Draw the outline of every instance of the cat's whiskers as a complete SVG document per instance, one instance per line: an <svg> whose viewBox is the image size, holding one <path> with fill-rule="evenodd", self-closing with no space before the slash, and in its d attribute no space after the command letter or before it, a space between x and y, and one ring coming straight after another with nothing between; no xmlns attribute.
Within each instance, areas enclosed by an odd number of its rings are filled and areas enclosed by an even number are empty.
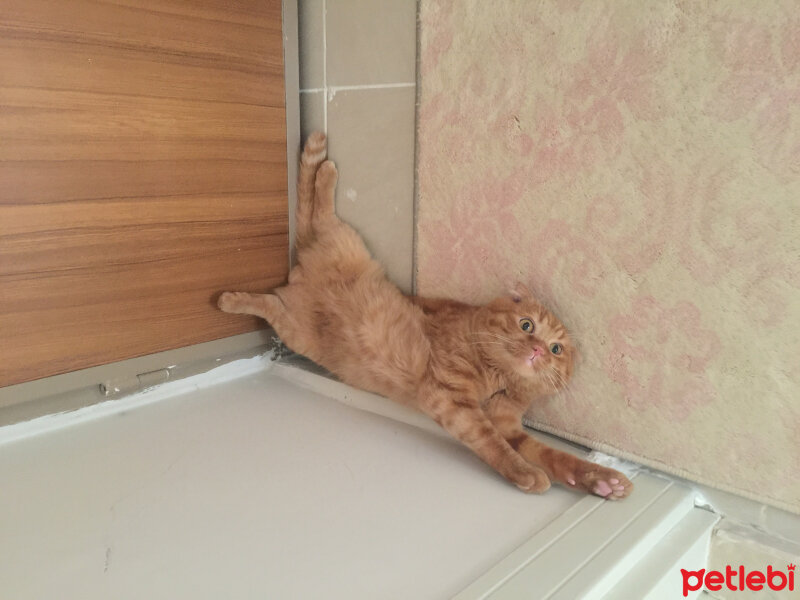
<svg viewBox="0 0 800 600"><path fill-rule="evenodd" d="M576 399L573 390L569 387L569 383L565 380L561 374L556 371L554 367L551 366L549 367L552 372L558 379L561 382L562 386L556 388L557 393L557 397L561 397L563 392L563 395L569 399L574 400Z"/></svg>
<svg viewBox="0 0 800 600"><path fill-rule="evenodd" d="M496 341L487 341L483 341L468 342L467 345L476 345L480 346L493 345L497 345L504 346L507 344L504 342ZM467 347L463 345L459 348L464 348Z"/></svg>
<svg viewBox="0 0 800 600"><path fill-rule="evenodd" d="M556 377L557 379L562 385L565 389L567 386L567 382L561 374L551 365L550 364L549 368Z"/></svg>
<svg viewBox="0 0 800 600"><path fill-rule="evenodd" d="M551 376L549 372L545 370L545 371L542 372L542 375L547 379L551 386L555 388L555 383Z"/></svg>
<svg viewBox="0 0 800 600"><path fill-rule="evenodd" d="M555 381L552 377L548 371L543 371L543 375L547 378L550 384L554 389L557 393L558 391L558 386L557 386Z"/></svg>
<svg viewBox="0 0 800 600"><path fill-rule="evenodd" d="M560 384L556 387L560 395L562 392L565 396L570 397L574 399L574 395L572 390L570 389L568 384L558 373L554 372L556 378L556 382Z"/></svg>
<svg viewBox="0 0 800 600"><path fill-rule="evenodd" d="M476 341L474 342L470 342L467 344L472 345L498 345L505 346L506 344L505 342L481 341Z"/></svg>
<svg viewBox="0 0 800 600"><path fill-rule="evenodd" d="M556 389L554 393L553 393L551 397L556 399L559 400L563 400L565 397L564 390L562 389Z"/></svg>
<svg viewBox="0 0 800 600"><path fill-rule="evenodd" d="M498 345L505 346L505 342L493 342L480 341L476 342L471 342L467 344L469 345Z"/></svg>
<svg viewBox="0 0 800 600"><path fill-rule="evenodd" d="M511 339L492 332L471 332L470 335L484 335L491 336L506 342L513 343Z"/></svg>

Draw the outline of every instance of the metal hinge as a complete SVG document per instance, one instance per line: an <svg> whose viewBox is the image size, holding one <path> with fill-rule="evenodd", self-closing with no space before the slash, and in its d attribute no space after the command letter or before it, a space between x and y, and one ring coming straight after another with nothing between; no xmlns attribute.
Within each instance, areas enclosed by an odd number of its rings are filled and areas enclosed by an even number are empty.
<svg viewBox="0 0 800 600"><path fill-rule="evenodd" d="M170 368L165 368L139 374L137 375L107 380L99 384L99 389L102 395L109 398L121 396L133 393L168 381L170 377Z"/></svg>

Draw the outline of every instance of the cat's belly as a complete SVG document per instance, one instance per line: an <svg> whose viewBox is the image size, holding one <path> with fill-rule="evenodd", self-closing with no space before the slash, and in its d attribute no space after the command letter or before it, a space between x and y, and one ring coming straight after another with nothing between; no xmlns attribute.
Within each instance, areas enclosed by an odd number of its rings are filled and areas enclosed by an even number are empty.
<svg viewBox="0 0 800 600"><path fill-rule="evenodd" d="M311 357L350 385L388 396L398 400L414 395L426 373L431 351L431 347L424 330L422 313L395 289L378 286L356 286L352 289L342 291L315 310L322 324L320 331L320 352L318 357Z"/></svg>

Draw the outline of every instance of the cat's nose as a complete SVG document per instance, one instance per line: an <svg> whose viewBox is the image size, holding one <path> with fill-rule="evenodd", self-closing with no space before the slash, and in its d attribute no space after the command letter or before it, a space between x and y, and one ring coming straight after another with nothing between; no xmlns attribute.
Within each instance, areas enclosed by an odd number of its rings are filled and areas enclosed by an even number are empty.
<svg viewBox="0 0 800 600"><path fill-rule="evenodd" d="M544 354L544 350L539 346L535 346L533 349L533 356L539 356Z"/></svg>

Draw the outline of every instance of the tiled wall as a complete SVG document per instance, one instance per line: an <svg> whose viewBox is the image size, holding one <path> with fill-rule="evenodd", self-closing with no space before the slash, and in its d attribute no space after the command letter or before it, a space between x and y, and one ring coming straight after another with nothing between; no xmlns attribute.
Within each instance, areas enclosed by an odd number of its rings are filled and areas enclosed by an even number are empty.
<svg viewBox="0 0 800 600"><path fill-rule="evenodd" d="M336 201L338 215L357 229L374 255L386 268L388 276L405 291L411 291L414 217L414 158L416 55L416 0L299 0L301 131L304 139L312 130L325 130L329 138L329 156L336 162L340 175Z"/></svg>

